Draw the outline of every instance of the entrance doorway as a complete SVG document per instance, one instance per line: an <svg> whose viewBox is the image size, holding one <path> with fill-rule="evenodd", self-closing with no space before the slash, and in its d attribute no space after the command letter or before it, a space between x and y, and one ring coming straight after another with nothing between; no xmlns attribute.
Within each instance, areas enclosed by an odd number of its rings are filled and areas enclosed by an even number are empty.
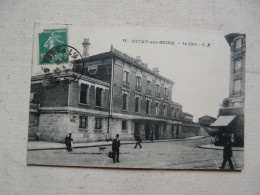
<svg viewBox="0 0 260 195"><path fill-rule="evenodd" d="M146 122L145 127L145 139L148 140L149 140L150 134L150 123L148 122Z"/></svg>
<svg viewBox="0 0 260 195"><path fill-rule="evenodd" d="M155 127L155 139L158 140L159 138L159 124L156 124Z"/></svg>
<svg viewBox="0 0 260 195"><path fill-rule="evenodd" d="M140 135L140 131L139 128L140 124L137 122L135 122L134 131L134 138L136 135Z"/></svg>

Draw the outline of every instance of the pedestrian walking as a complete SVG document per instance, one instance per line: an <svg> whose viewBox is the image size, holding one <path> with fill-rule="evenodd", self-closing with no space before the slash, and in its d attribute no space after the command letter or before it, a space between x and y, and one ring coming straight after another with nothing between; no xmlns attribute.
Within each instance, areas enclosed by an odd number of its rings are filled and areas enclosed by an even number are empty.
<svg viewBox="0 0 260 195"><path fill-rule="evenodd" d="M113 140L112 145L113 157L113 161L114 163L119 162L117 163L121 162L119 160L119 153L120 143L119 134L116 134L116 138Z"/></svg>
<svg viewBox="0 0 260 195"><path fill-rule="evenodd" d="M153 142L153 131L150 136L151 142Z"/></svg>
<svg viewBox="0 0 260 195"><path fill-rule="evenodd" d="M68 151L72 151L73 149L72 145L73 143L72 135L70 131L68 135L66 134L65 140L66 148Z"/></svg>
<svg viewBox="0 0 260 195"><path fill-rule="evenodd" d="M104 138L107 143L109 141L108 134L109 133L103 133Z"/></svg>
<svg viewBox="0 0 260 195"><path fill-rule="evenodd" d="M232 169L233 171L234 168L231 158L233 154L232 153L232 147L231 136L226 134L224 136L224 144L223 155L223 159L222 166L219 168L224 169L225 166L227 161L229 162L230 169Z"/></svg>
<svg viewBox="0 0 260 195"><path fill-rule="evenodd" d="M142 140L140 136L137 134L135 137L136 141L135 150L138 144L140 147L141 148L142 148L141 144L140 144Z"/></svg>

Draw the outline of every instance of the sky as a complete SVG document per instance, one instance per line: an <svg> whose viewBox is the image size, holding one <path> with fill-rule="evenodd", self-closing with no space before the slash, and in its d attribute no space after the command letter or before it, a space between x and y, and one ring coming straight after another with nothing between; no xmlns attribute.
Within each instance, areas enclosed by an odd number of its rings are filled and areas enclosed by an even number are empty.
<svg viewBox="0 0 260 195"><path fill-rule="evenodd" d="M224 98L228 97L229 83L230 49L228 44L225 39L225 34L221 32L207 31L193 31L181 30L157 27L114 27L74 25L68 25L68 45L73 46L81 52L83 51L82 43L85 38L89 38L90 43L89 54L93 55L109 51L112 43L113 47L132 57L141 56L142 61L148 64L148 68L158 67L161 75L175 82L172 92L172 100L183 105L183 111L187 112L193 115L196 122L199 117L206 115L217 117L219 106ZM34 59L32 73L35 74L41 69ZM175 44L153 44L149 41L170 41ZM54 29L48 26L36 29L36 34L44 29ZM34 58L37 56L37 45L35 42L34 47ZM148 43L139 43L135 40L141 40L148 41ZM126 42L122 41L126 38ZM197 46L193 46L196 42Z"/></svg>

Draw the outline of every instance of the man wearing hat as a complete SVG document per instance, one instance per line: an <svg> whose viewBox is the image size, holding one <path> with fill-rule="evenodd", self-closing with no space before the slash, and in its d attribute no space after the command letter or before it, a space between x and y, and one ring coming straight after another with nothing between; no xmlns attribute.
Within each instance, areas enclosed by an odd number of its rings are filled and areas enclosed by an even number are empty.
<svg viewBox="0 0 260 195"><path fill-rule="evenodd" d="M119 160L119 149L120 145L119 134L116 134L116 138L113 140L112 145L113 157L113 161L114 163L119 162L117 163L121 162Z"/></svg>

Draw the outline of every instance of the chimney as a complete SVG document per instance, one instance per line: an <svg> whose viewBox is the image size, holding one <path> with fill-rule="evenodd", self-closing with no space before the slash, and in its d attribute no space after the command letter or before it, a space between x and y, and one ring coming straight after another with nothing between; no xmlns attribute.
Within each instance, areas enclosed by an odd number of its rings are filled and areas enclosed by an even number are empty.
<svg viewBox="0 0 260 195"><path fill-rule="evenodd" d="M85 38L82 44L83 46L83 58L85 58L89 56L89 45L91 45L89 41L89 38L86 39Z"/></svg>
<svg viewBox="0 0 260 195"><path fill-rule="evenodd" d="M141 61L141 56L136 56L136 60L138 64L141 64L142 60Z"/></svg>
<svg viewBox="0 0 260 195"><path fill-rule="evenodd" d="M159 74L159 68L157 67L155 67L151 70L157 74Z"/></svg>

